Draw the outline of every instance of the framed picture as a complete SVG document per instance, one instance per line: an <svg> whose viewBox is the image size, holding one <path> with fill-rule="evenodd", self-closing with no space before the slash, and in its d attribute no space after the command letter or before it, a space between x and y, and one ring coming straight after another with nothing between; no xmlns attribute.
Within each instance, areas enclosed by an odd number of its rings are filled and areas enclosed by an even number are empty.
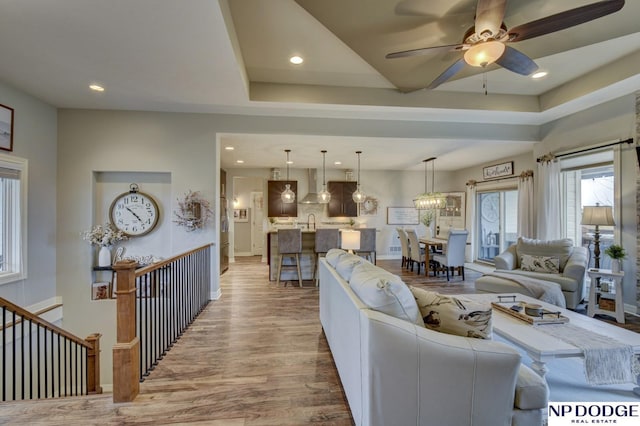
<svg viewBox="0 0 640 426"><path fill-rule="evenodd" d="M387 207L387 224L392 225L419 225L419 212L416 208L412 207Z"/></svg>
<svg viewBox="0 0 640 426"><path fill-rule="evenodd" d="M14 113L14 109L4 105L0 104L0 149L8 151L13 151L13 131Z"/></svg>
<svg viewBox="0 0 640 426"><path fill-rule="evenodd" d="M109 299L110 297L110 288L111 284L108 282L93 282L92 285L92 300L96 300Z"/></svg>
<svg viewBox="0 0 640 426"><path fill-rule="evenodd" d="M507 176L512 176L514 173L514 164L512 160L511 162L507 162L499 164L486 167L483 168L483 179L487 180Z"/></svg>
<svg viewBox="0 0 640 426"><path fill-rule="evenodd" d="M243 208L241 209L234 209L234 221L237 222L248 222L249 218L248 217L248 210L247 208Z"/></svg>

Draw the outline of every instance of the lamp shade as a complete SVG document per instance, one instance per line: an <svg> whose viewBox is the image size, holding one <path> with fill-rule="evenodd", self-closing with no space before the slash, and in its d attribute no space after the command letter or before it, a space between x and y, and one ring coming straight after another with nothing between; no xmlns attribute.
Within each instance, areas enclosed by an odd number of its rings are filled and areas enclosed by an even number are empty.
<svg viewBox="0 0 640 426"><path fill-rule="evenodd" d="M615 222L613 218L612 210L612 206L584 206L581 224L584 225L610 226L614 226Z"/></svg>
<svg viewBox="0 0 640 426"><path fill-rule="evenodd" d="M341 248L347 250L360 250L360 231L352 230L342 230L341 237Z"/></svg>

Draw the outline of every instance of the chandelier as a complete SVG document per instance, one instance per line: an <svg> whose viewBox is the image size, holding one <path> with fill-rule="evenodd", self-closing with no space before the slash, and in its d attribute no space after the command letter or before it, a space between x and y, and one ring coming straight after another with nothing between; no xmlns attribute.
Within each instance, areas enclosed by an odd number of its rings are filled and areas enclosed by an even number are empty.
<svg viewBox="0 0 640 426"><path fill-rule="evenodd" d="M295 193L291 189L289 183L285 184L285 190L281 194L282 202L286 204L290 204L294 202L296 197ZM289 164L291 163L289 159L289 153L292 151L289 149L285 149L287 157L286 164L287 175L286 180L289 181Z"/></svg>
<svg viewBox="0 0 640 426"><path fill-rule="evenodd" d="M417 195L413 200L415 208L421 210L441 209L445 207L446 203L445 197L440 193L434 191L435 173L435 168L434 161L437 157L433 157L423 160L425 170L424 174L425 178L424 193ZM431 192L427 192L427 163L432 161L432 173Z"/></svg>

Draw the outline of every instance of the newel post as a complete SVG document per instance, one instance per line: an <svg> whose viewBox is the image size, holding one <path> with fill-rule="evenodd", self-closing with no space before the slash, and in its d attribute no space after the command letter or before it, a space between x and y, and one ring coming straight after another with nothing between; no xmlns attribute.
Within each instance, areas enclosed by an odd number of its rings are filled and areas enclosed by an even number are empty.
<svg viewBox="0 0 640 426"><path fill-rule="evenodd" d="M91 349L88 349L87 354L87 390L88 394L102 394L102 388L100 385L100 340L101 334L95 333L88 336L85 340L92 345Z"/></svg>
<svg viewBox="0 0 640 426"><path fill-rule="evenodd" d="M116 293L117 297L117 330L116 343L113 349L113 402L132 402L139 393L139 359L140 343L135 331L136 319L136 305L135 270L137 263L131 260L123 260L117 262L112 268L116 271L117 285Z"/></svg>

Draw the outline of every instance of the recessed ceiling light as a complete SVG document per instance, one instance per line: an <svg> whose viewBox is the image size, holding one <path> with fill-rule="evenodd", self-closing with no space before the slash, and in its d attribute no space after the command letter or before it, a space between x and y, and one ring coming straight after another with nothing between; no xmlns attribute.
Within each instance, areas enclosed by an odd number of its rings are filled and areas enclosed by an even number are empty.
<svg viewBox="0 0 640 426"><path fill-rule="evenodd" d="M294 56L290 57L289 61L293 64L298 65L303 63L304 61L302 57L295 55L297 56Z"/></svg>
<svg viewBox="0 0 640 426"><path fill-rule="evenodd" d="M101 86L97 84L91 84L89 87L91 90L99 92L103 92L105 91L104 87Z"/></svg>
<svg viewBox="0 0 640 426"><path fill-rule="evenodd" d="M336 161L335 160L334 165L340 165L343 163L340 161Z"/></svg>
<svg viewBox="0 0 640 426"><path fill-rule="evenodd" d="M546 71L540 71L531 75L531 78L534 79L539 79L548 75L548 72Z"/></svg>
<svg viewBox="0 0 640 426"><path fill-rule="evenodd" d="M227 146L226 145L225 150L230 151L234 150L234 147L232 146Z"/></svg>
<svg viewBox="0 0 640 426"><path fill-rule="evenodd" d="M236 163L241 164L245 163L244 162L244 160L236 160Z"/></svg>
<svg viewBox="0 0 640 426"><path fill-rule="evenodd" d="M292 160L288 160L287 162L286 160L286 164L293 164L293 161Z"/></svg>

